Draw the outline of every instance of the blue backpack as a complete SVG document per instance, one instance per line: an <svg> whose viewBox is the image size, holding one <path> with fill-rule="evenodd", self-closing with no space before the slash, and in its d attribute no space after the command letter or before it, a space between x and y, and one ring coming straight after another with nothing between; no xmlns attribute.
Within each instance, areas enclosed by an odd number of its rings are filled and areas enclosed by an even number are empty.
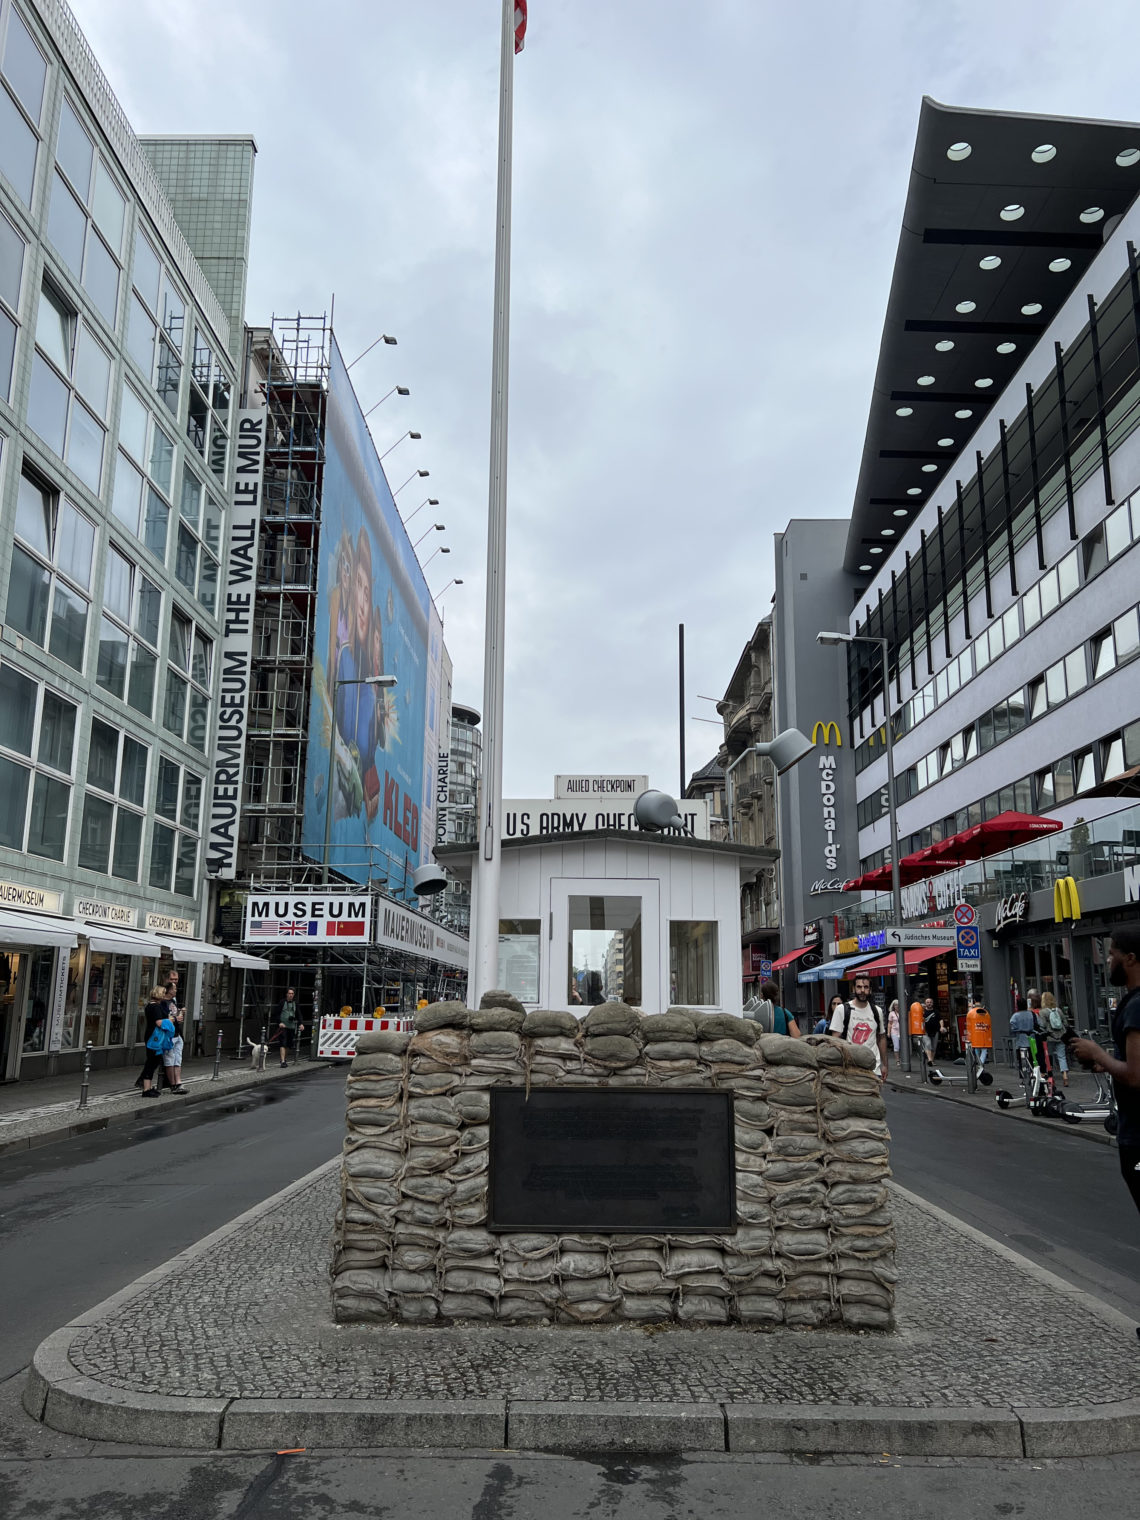
<svg viewBox="0 0 1140 1520"><path fill-rule="evenodd" d="M164 1053L170 1051L173 1047L173 1039L174 1025L170 1019L164 1019L157 1022L151 1034L146 1043L146 1049L156 1053Z"/></svg>

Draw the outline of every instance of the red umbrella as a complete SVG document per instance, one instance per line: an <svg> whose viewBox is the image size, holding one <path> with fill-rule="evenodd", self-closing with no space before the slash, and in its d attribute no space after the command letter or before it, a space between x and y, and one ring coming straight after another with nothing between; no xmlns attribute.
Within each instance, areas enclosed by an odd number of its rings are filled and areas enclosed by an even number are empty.
<svg viewBox="0 0 1140 1520"><path fill-rule="evenodd" d="M958 833L929 848L939 857L953 856L956 863L975 861L1009 850L1037 838L1057 832L1065 826L1060 820L1012 811L1008 811Z"/></svg>
<svg viewBox="0 0 1140 1520"><path fill-rule="evenodd" d="M907 886L931 876L937 875L962 866L965 862L959 859L936 859L931 853L935 847L929 846L900 860L900 885ZM844 884L843 891L890 890L892 885L891 867L888 863Z"/></svg>

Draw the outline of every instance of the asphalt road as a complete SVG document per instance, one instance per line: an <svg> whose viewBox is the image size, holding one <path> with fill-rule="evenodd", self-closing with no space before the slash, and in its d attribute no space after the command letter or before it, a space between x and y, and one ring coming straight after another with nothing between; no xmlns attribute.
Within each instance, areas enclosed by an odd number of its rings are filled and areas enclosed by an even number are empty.
<svg viewBox="0 0 1140 1520"><path fill-rule="evenodd" d="M344 1070L327 1070L179 1110L176 1097L163 1097L144 1121L0 1158L0 1381L29 1364L35 1348L47 1334L339 1152L343 1137Z"/></svg>
<svg viewBox="0 0 1140 1520"><path fill-rule="evenodd" d="M891 1090L885 1093L892 1136L891 1161L896 1180L908 1189L1140 1321L1140 1218L1121 1179L1117 1149L1084 1139L1057 1120L1026 1122L917 1093ZM974 1295L984 1315L984 1288Z"/></svg>

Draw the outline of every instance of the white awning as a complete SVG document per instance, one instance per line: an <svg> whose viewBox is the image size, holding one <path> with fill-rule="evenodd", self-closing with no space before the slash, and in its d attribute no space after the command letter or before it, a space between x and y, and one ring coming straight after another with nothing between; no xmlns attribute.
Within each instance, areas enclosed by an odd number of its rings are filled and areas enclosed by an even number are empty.
<svg viewBox="0 0 1140 1520"><path fill-rule="evenodd" d="M271 969L272 963L264 958L233 950L225 949L224 953L226 959L234 969L257 970L257 971Z"/></svg>
<svg viewBox="0 0 1140 1520"><path fill-rule="evenodd" d="M195 962L221 965L225 956L223 948L201 940L159 934L159 941L173 959Z"/></svg>
<svg viewBox="0 0 1140 1520"><path fill-rule="evenodd" d="M0 944L18 946L75 948L77 941L77 927L70 919L54 918L34 913L12 912L0 909Z"/></svg>
<svg viewBox="0 0 1140 1520"><path fill-rule="evenodd" d="M162 945L158 939L144 931L76 920L75 929L86 938L92 950L98 952L159 958L162 953Z"/></svg>

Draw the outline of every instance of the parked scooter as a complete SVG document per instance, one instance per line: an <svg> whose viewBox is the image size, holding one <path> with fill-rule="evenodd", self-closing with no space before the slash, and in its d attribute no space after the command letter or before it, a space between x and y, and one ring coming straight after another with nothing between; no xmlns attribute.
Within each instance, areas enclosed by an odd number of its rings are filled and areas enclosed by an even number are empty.
<svg viewBox="0 0 1140 1520"><path fill-rule="evenodd" d="M1096 1088L1096 1095L1088 1102L1076 1103L1063 1099L1061 1117L1068 1123L1075 1125L1085 1121L1098 1119L1102 1121L1105 1129L1111 1136L1117 1133L1118 1121L1113 1085L1104 1072L1082 1062L1080 1067L1092 1073ZM1063 1038L1071 1058L1071 1044L1078 1037L1076 1031L1069 1028ZM1083 1038L1096 1038L1092 1031L1086 1031Z"/></svg>

